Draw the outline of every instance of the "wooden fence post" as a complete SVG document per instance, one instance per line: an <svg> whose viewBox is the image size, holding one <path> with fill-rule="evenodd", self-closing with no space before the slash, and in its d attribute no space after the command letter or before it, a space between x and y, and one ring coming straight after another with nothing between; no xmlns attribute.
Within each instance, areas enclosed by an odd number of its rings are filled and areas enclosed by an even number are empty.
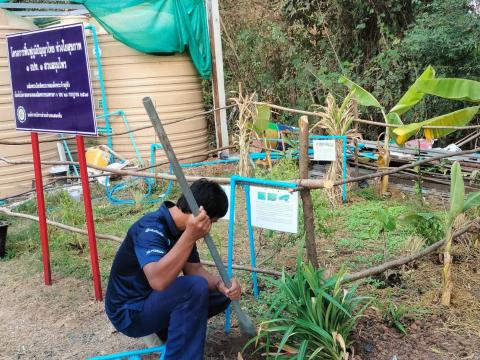
<svg viewBox="0 0 480 360"><path fill-rule="evenodd" d="M313 205L310 190L306 188L301 191L301 195L303 208L304 222L306 237L305 241L308 259L315 268L319 268L315 240ZM308 116L302 116L299 121L299 130L300 128L299 139L300 144L299 153L299 163L300 179L308 179L309 175L309 162L308 151L309 143Z"/></svg>

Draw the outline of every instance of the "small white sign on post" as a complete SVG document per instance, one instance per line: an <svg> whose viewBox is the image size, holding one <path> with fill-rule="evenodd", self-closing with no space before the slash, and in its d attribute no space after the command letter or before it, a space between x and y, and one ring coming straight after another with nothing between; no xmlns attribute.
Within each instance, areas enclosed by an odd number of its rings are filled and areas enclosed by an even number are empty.
<svg viewBox="0 0 480 360"><path fill-rule="evenodd" d="M252 226L291 233L298 233L298 192L291 193L286 190L268 188L256 187L251 186L250 189L251 211L251 216Z"/></svg>
<svg viewBox="0 0 480 360"><path fill-rule="evenodd" d="M319 161L336 161L336 154L335 139L326 139L324 140L313 140L314 160Z"/></svg>

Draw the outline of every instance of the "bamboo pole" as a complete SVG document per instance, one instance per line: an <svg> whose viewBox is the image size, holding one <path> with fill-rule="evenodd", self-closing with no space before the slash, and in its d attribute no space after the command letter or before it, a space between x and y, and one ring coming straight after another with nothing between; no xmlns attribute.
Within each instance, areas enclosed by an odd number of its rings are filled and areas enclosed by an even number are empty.
<svg viewBox="0 0 480 360"><path fill-rule="evenodd" d="M349 183L381 177L385 175L391 175L402 171L408 169L421 165L446 158L475 153L480 151L478 148L454 153L442 154L434 157L428 158L414 162L415 163L406 164L396 168L378 172L377 173L365 175L344 180L335 181L331 186L337 186L342 185L345 183ZM308 179L295 179L290 181L297 183L299 187L295 190L300 190L304 187L312 189L324 188L327 184L322 180Z"/></svg>
<svg viewBox="0 0 480 360"><path fill-rule="evenodd" d="M412 163L403 165L396 168L357 177L349 178L345 180L338 180L331 184L327 183L323 180L309 179L293 179L288 182L297 183L298 187L292 191L299 191L304 188L315 189L324 188L334 186L339 186L345 184L381 177L385 175L390 175L421 165L446 158L475 153L480 151L480 147L475 149L467 150L459 152L442 154L434 157L428 158ZM165 179L168 180L176 180L175 176L170 174L160 173L154 174L150 172L141 172L129 170L119 170L90 165L91 168L105 172L105 175L112 174L141 177ZM16 161L0 156L0 160L12 165L25 164L30 164L34 161L28 160ZM77 162L61 161L42 161L41 164L52 165L77 165ZM230 178L214 177L207 177L207 179L221 184L230 184ZM198 176L187 176L187 181L192 182L202 178Z"/></svg>
<svg viewBox="0 0 480 360"><path fill-rule="evenodd" d="M164 173L156 173L140 171L128 170L124 170L110 169L105 167L101 167L93 165L88 165L88 167L94 169L106 172L105 173L104 176L108 176L110 174L114 174L126 176L131 176L149 178L155 178L168 180L172 180L176 181L176 176ZM220 184L230 184L230 179L228 178L213 177L193 176L186 176L187 181L193 182L201 178L205 178L209 180L214 181ZM78 165L78 162L64 161L42 161L41 164L52 165ZM7 158L0 156L0 160L12 165L27 164L34 163L30 160L12 161Z"/></svg>
<svg viewBox="0 0 480 360"><path fill-rule="evenodd" d="M302 199L305 233L306 238L305 242L306 246L308 259L315 268L319 267L315 241L314 221L313 210L313 204L310 191L309 189L303 189L300 194ZM299 121L299 127L300 131L299 136L300 145L299 152L299 170L301 179L308 179L309 175L308 139L309 137L308 124L308 120L307 116L302 116Z"/></svg>
<svg viewBox="0 0 480 360"><path fill-rule="evenodd" d="M389 168L390 164L390 152L389 148L390 136L390 130L386 128L384 138L384 143L383 147L384 151L384 168ZM389 184L389 176L384 174L381 178L380 195L383 196L389 194L388 188ZM384 117L386 123L386 116L383 110L382 109L382 113Z"/></svg>
<svg viewBox="0 0 480 360"><path fill-rule="evenodd" d="M447 239L443 239L433 244L427 248L415 254L395 259L371 268L366 269L352 274L347 274L343 280L343 282L352 282L360 279L379 274L391 268L403 265L407 263L425 256L433 252L441 247L446 243ZM478 227L480 218L476 218L478 219L471 221L461 229L457 231L453 234L452 238L456 238L464 234L469 231L473 227Z"/></svg>
<svg viewBox="0 0 480 360"><path fill-rule="evenodd" d="M47 219L47 224L57 227L64 230L76 233L83 235L88 236L88 232L85 230L66 225L58 222L52 221ZM26 219L38 222L39 220L37 216L30 215L16 212L12 212L12 211L4 207L0 207L0 213L4 213L6 215L14 217ZM122 243L122 239L113 235L100 234L96 233L96 239L102 239Z"/></svg>
<svg viewBox="0 0 480 360"><path fill-rule="evenodd" d="M237 106L236 104L232 104L227 106L216 108L206 111L199 112L185 117L177 119L167 120L161 123L165 126L167 126L175 124L201 116L213 113L219 110L225 110ZM98 134L98 137L117 136L124 135L140 131L147 129L152 128L152 124L128 130L121 132L115 132L111 134L107 135L103 134ZM0 145L29 145L31 141L27 140L23 141L0 140ZM62 138L60 138L39 140L39 143L55 142L75 139L75 136L66 136ZM229 149L227 146L223 149ZM115 116L114 114L110 116ZM221 150L220 148L216 150Z"/></svg>

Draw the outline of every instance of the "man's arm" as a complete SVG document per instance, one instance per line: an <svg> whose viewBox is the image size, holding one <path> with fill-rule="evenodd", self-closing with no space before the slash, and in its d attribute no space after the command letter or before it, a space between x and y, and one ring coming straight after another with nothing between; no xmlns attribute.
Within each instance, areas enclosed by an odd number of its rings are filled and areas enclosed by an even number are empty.
<svg viewBox="0 0 480 360"><path fill-rule="evenodd" d="M228 297L233 300L239 300L241 296L241 289L240 285L236 279L232 277L232 286L229 288L226 287L223 281L220 276L215 276L206 271L200 263L193 263L187 262L184 267L183 271L185 275L196 275L204 277L208 282L208 287L210 291L218 291L222 293Z"/></svg>
<svg viewBox="0 0 480 360"><path fill-rule="evenodd" d="M205 211L202 209L198 216L192 218L188 223L186 229L177 242L169 252L158 261L149 263L144 266L143 270L152 289L161 291L166 289L176 278L184 266L197 240L201 238L210 231L211 226L211 222Z"/></svg>

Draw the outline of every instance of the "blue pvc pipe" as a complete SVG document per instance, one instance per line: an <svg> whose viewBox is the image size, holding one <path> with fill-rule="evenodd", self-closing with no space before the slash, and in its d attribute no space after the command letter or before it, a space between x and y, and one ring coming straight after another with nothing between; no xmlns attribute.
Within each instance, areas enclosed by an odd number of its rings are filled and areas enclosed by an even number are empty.
<svg viewBox="0 0 480 360"><path fill-rule="evenodd" d="M234 236L234 230L235 208L235 188L236 186L234 177L231 177L230 184L230 212L228 232L228 252L227 269L229 277L231 278L233 273L233 258ZM228 307L225 313L225 332L228 333L230 332L231 310L231 306Z"/></svg>
<svg viewBox="0 0 480 360"><path fill-rule="evenodd" d="M316 139L346 139L346 136L344 135L331 135L333 136L325 135L310 135L309 138L313 140Z"/></svg>
<svg viewBox="0 0 480 360"><path fill-rule="evenodd" d="M347 137L344 135L330 136L312 135L308 137L313 140L316 139L342 139L343 141L343 156L344 154L342 161L342 179L346 181L347 175ZM346 184L345 182L342 186L342 202L346 202L346 197L347 189Z"/></svg>
<svg viewBox="0 0 480 360"><path fill-rule="evenodd" d="M74 161L70 149L66 140L62 140L63 147L67 154L68 159L72 162ZM73 165L74 172L76 176L79 176L78 169L77 171L77 166ZM63 139L65 139L64 138L63 134L60 134L60 138ZM68 166L68 170L67 173L70 174L70 166Z"/></svg>
<svg viewBox="0 0 480 360"><path fill-rule="evenodd" d="M222 159L210 161L200 162L185 164L179 165L184 168L189 167L195 167L207 165L212 165L226 163L230 163L237 162L240 160L237 158L231 157L233 158L226 159Z"/></svg>
<svg viewBox="0 0 480 360"><path fill-rule="evenodd" d="M143 157L141 155L134 139L133 134L130 130L127 118L125 113L124 110L118 110L113 112L98 116L96 117L99 118L103 118L107 119L107 116L112 116L117 115L121 117L122 117L123 122L127 131L129 132L128 135L130 139L132 145L136 154L137 158L142 166L144 165Z"/></svg>
<svg viewBox="0 0 480 360"><path fill-rule="evenodd" d="M269 187L292 188L296 188L297 184L288 182L265 179L260 179L237 176L232 176L230 179L230 211L228 235L228 249L227 268L229 277L232 277L233 273L233 260L234 238L234 228L235 196L235 189L237 184L242 183L246 185L246 203L248 229L249 233L250 251L250 255L252 267L256 267L256 261L253 234L253 228L251 224L250 187L249 185L260 185ZM229 305L225 313L225 332L229 334L231 325L231 309ZM258 297L258 293L257 274L252 271L254 294L257 299Z"/></svg>
<svg viewBox="0 0 480 360"><path fill-rule="evenodd" d="M109 121L108 112L108 108L106 98L106 94L105 90L101 60L100 49L98 44L98 40L95 25L91 24L87 24L84 28L91 30L95 51L95 56L97 65L99 81L101 93L102 101L102 105L104 113L107 133L107 143L109 148L113 150L113 144L111 134L111 129Z"/></svg>
<svg viewBox="0 0 480 360"><path fill-rule="evenodd" d="M105 355L89 358L86 360L119 360L125 358L130 359L135 357L133 356L155 353L161 353L160 360L164 360L166 350L166 346L165 344L155 347L144 349L125 352L121 352L113 354Z"/></svg>
<svg viewBox="0 0 480 360"><path fill-rule="evenodd" d="M255 246L254 242L253 229L251 219L251 214L250 191L250 186L245 184L244 188L246 199L247 222L249 237L249 243L250 253L251 267L256 269L256 263ZM257 280L257 273L252 271L253 290L255 299L258 299L259 294Z"/></svg>
<svg viewBox="0 0 480 360"><path fill-rule="evenodd" d="M261 185L269 187L293 188L294 188L298 187L296 183L280 181L266 179L262 179L243 177L235 175L231 177L231 181L235 186L235 183L245 183L257 185Z"/></svg>

